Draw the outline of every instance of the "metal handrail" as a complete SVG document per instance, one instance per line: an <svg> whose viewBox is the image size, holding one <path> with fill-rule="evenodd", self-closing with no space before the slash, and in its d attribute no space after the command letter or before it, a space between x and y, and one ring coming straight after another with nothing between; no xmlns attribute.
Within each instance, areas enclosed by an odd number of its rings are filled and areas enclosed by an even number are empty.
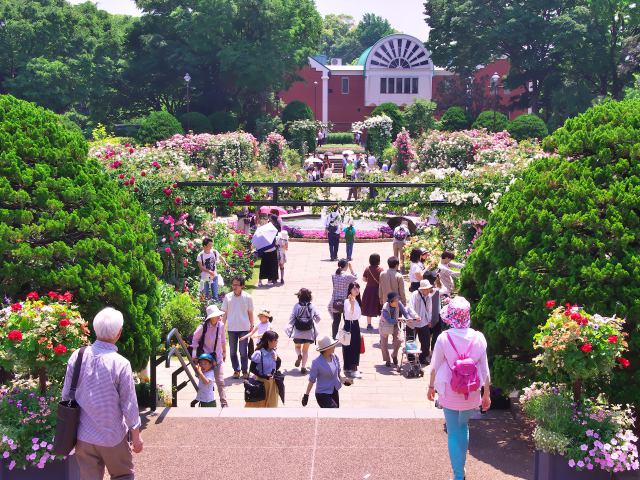
<svg viewBox="0 0 640 480"><path fill-rule="evenodd" d="M181 365L182 366L172 373L172 406L177 406L177 391L185 387L188 382L184 382L177 386L177 376L183 371L186 373L191 383L196 390L198 389L198 385L187 365L190 365L194 372L195 370L195 365L192 360L191 355L189 355L188 348L177 328L173 328L168 334L165 342L167 350L166 356L165 367L170 369L170 360L173 355L177 357ZM177 346L171 346L171 339L177 340ZM187 358L188 364L183 358L183 356Z"/></svg>

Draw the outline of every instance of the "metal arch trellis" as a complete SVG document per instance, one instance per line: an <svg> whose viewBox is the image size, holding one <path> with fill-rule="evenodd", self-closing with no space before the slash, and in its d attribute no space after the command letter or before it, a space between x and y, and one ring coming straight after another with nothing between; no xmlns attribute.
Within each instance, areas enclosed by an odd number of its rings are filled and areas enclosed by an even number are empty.
<svg viewBox="0 0 640 480"><path fill-rule="evenodd" d="M271 199L253 200L242 204L248 206L280 206L284 207L291 206L354 206L360 204L362 200L285 200L280 198L280 188L311 188L315 189L322 188L361 188L365 187L370 189L407 188L433 188L441 185L437 182L416 183L410 182L365 182L355 181L333 182L303 182L285 181L281 182L259 181L240 181L241 185L247 187L266 187L271 188L273 193ZM228 187L229 182L213 181L183 181L177 183L178 187L194 187L203 188ZM403 206L415 203L415 201L406 201L390 199L381 199L375 198L376 203L388 203ZM420 201L423 206L452 206L450 202L436 200ZM210 203L219 204L227 203L226 199L212 199Z"/></svg>

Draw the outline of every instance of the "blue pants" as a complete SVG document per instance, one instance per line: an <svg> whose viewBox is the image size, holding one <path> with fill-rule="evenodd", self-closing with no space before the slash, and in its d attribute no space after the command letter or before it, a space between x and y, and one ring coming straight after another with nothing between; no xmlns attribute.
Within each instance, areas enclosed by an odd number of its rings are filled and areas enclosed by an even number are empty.
<svg viewBox="0 0 640 480"><path fill-rule="evenodd" d="M337 259L338 257L338 252L340 236L341 235L337 234L328 233L328 237L330 254L330 258L333 259Z"/></svg>
<svg viewBox="0 0 640 480"><path fill-rule="evenodd" d="M453 480L464 480L464 470L468 448L469 438L469 428L468 424L470 416L477 410L456 411L443 408L447 428L448 438L448 449L453 472Z"/></svg>
<svg viewBox="0 0 640 480"><path fill-rule="evenodd" d="M203 291L206 301L213 299L215 302L219 302L219 295L218 274L214 279L205 282Z"/></svg>
<svg viewBox="0 0 640 480"><path fill-rule="evenodd" d="M351 260L352 258L353 249L354 243L352 242L348 242L347 241L346 246L347 259Z"/></svg>
<svg viewBox="0 0 640 480"><path fill-rule="evenodd" d="M235 373L241 370L244 373L248 372L248 340L244 340L239 342L239 338L248 334L248 331L229 331L228 334L230 349L230 355L232 366ZM239 348L241 367L238 361L238 350Z"/></svg>

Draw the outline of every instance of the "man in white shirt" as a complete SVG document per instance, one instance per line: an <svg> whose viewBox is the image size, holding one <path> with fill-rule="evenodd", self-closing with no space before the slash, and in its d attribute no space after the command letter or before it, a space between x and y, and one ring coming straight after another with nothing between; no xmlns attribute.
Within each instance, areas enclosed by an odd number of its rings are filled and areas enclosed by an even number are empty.
<svg viewBox="0 0 640 480"><path fill-rule="evenodd" d="M455 288L454 278L460 276L460 271L451 269L451 267L458 269L464 268L465 264L463 263L452 262L455 256L452 252L444 251L441 256L441 260L438 266L439 277L443 287L443 294L452 296Z"/></svg>
<svg viewBox="0 0 640 480"><path fill-rule="evenodd" d="M197 255L197 263L201 273L199 290L205 301L213 300L218 302L218 296L219 280L216 267L219 260L228 265L227 263L217 250L213 249L213 240L207 237L203 239L203 250Z"/></svg>
<svg viewBox="0 0 640 480"><path fill-rule="evenodd" d="M329 244L330 256L331 261L337 261L341 228L341 221L339 213L336 211L330 211L325 220L325 227Z"/></svg>
<svg viewBox="0 0 640 480"><path fill-rule="evenodd" d="M252 297L242 290L246 281L241 277L235 277L232 281L232 291L225 295L221 308L224 313L223 321L226 323L228 332L231 360L234 371L233 378L240 378L240 370L242 370L242 375L244 379L249 379L248 368L248 339L240 340L240 338L245 336L253 329L254 323L253 311L254 309ZM240 354L240 363L238 360L238 350Z"/></svg>
<svg viewBox="0 0 640 480"><path fill-rule="evenodd" d="M421 352L419 356L420 364L427 365L430 352L430 338L431 334L430 329L432 322L432 296L434 291L433 286L429 280L421 280L419 288L412 293L408 305L416 314L419 319L418 321L411 321L407 320L407 338L419 339Z"/></svg>

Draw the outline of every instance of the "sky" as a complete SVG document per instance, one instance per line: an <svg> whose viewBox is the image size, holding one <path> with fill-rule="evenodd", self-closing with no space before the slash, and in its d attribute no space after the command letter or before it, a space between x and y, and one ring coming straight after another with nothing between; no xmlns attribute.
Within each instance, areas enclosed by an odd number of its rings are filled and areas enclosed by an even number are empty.
<svg viewBox="0 0 640 480"><path fill-rule="evenodd" d="M357 21L366 13L374 13L389 20L393 28L401 32L415 36L423 41L427 39L428 29L424 19L424 0L316 0L316 4L319 11L323 16L329 13L343 13L351 15ZM99 7L112 13L136 15L140 13L137 9L133 0L93 0ZM86 0L68 0L72 3L81 3Z"/></svg>

